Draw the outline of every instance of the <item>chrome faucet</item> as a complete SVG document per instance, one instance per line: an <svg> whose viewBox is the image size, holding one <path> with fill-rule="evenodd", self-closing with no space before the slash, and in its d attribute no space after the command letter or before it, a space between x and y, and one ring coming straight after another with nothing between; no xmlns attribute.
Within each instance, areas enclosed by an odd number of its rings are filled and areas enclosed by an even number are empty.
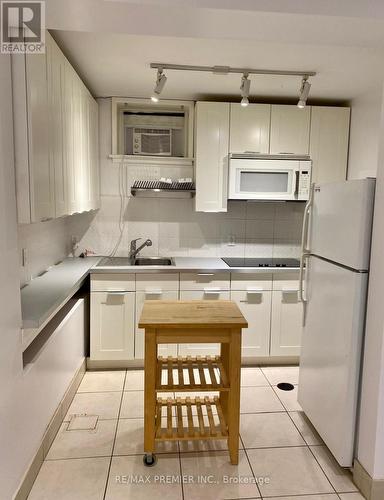
<svg viewBox="0 0 384 500"><path fill-rule="evenodd" d="M133 240L130 242L130 249L129 258L133 264L137 255L144 247L148 246L152 246L152 242L149 238L142 244L137 248L137 242L142 238L138 238Z"/></svg>

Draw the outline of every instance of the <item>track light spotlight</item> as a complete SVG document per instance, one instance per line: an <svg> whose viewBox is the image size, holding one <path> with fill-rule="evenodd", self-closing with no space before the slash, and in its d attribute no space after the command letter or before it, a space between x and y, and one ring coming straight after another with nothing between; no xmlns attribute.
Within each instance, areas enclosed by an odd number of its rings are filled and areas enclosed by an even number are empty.
<svg viewBox="0 0 384 500"><path fill-rule="evenodd" d="M304 76L306 77L303 77L300 89L299 96L299 100L297 104L298 107L302 109L305 108L308 97L310 91L311 85L308 81L308 77Z"/></svg>
<svg viewBox="0 0 384 500"><path fill-rule="evenodd" d="M163 70L159 68L157 72L156 84L155 85L153 93L151 97L152 102L157 102L159 101L159 97L166 83L167 79L167 77L163 74Z"/></svg>
<svg viewBox="0 0 384 500"><path fill-rule="evenodd" d="M241 106L245 107L248 106L249 102L249 94L251 81L248 78L248 74L244 73L242 77L241 82L240 90L242 98L241 101Z"/></svg>

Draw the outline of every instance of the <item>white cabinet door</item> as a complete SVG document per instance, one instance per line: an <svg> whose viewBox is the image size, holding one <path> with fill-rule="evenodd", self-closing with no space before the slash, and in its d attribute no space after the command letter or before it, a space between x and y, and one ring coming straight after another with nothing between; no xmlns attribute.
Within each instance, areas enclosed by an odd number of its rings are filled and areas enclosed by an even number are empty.
<svg viewBox="0 0 384 500"><path fill-rule="evenodd" d="M65 83L64 102L65 116L64 139L64 148L67 173L68 211L70 215L80 211L80 203L77 186L79 182L78 174L79 152L78 143L79 129L78 122L80 118L79 90L76 84L77 82L74 71L70 64L66 61L65 68Z"/></svg>
<svg viewBox="0 0 384 500"><path fill-rule="evenodd" d="M178 348L179 355L186 356L195 356L218 355L220 352L219 344L202 344L196 343L194 344L179 344L179 350ZM194 290L192 291L180 291L180 300L230 300L230 291L212 291Z"/></svg>
<svg viewBox="0 0 384 500"><path fill-rule="evenodd" d="M303 306L298 297L298 291L291 289L274 290L272 293L272 311L271 334L271 345L270 352L271 356L299 356L301 343Z"/></svg>
<svg viewBox="0 0 384 500"><path fill-rule="evenodd" d="M89 151L90 173L90 187L91 191L90 202L90 209L96 209L100 208L100 175L99 160L98 137L99 133L98 120L98 104L90 95L88 96L89 102L89 106L88 110L89 114Z"/></svg>
<svg viewBox="0 0 384 500"><path fill-rule="evenodd" d="M143 329L138 328L138 324L144 303L147 300L178 300L178 291L165 291L153 288L153 290L143 291L136 291L136 313L135 336L135 359L144 359L144 337L145 333ZM163 356L177 356L177 344L164 344L158 346L158 355Z"/></svg>
<svg viewBox="0 0 384 500"><path fill-rule="evenodd" d="M31 221L36 222L46 220L55 217L54 187L54 173L49 160L49 124L47 74L47 63L46 54L32 54L26 56L26 70L28 129L29 170Z"/></svg>
<svg viewBox="0 0 384 500"><path fill-rule="evenodd" d="M311 107L306 106L303 110L294 105L272 105L271 110L270 154L309 154L310 117L311 113Z"/></svg>
<svg viewBox="0 0 384 500"><path fill-rule="evenodd" d="M93 292L91 295L91 315L90 356L91 360L130 360L134 359L134 334L135 292Z"/></svg>
<svg viewBox="0 0 384 500"><path fill-rule="evenodd" d="M330 107L316 106L312 108L310 138L310 155L313 162L312 171L312 182L319 183L324 183L341 181L346 179L347 171L349 132L350 108L344 107Z"/></svg>
<svg viewBox="0 0 384 500"><path fill-rule="evenodd" d="M49 131L50 153L50 160L54 175L55 217L60 217L68 214L68 191L66 161L66 156L64 150L64 131L65 121L64 117L65 109L64 89L65 83L65 58L48 32L46 35L48 96L49 104Z"/></svg>
<svg viewBox="0 0 384 500"><path fill-rule="evenodd" d="M230 153L240 153L249 152L265 154L269 153L270 118L271 112L271 105L267 104L249 104L246 108L237 103L231 103L230 108Z"/></svg>
<svg viewBox="0 0 384 500"><path fill-rule="evenodd" d="M227 212L227 207L228 157L229 149L229 114L230 104L221 102L216 103L212 102L197 102L195 110L195 167L196 189L195 207L196 211L207 212Z"/></svg>
<svg viewBox="0 0 384 500"><path fill-rule="evenodd" d="M248 323L248 328L242 329L242 356L243 358L269 355L269 345L271 321L271 309L272 291L231 291L231 300L236 302Z"/></svg>

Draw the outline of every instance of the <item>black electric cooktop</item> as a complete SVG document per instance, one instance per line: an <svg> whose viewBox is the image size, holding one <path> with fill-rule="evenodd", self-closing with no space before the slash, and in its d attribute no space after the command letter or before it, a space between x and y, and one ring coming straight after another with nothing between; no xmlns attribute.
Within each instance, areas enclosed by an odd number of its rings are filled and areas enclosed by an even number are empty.
<svg viewBox="0 0 384 500"><path fill-rule="evenodd" d="M300 266L300 262L298 259L290 258L239 258L234 257L230 258L221 258L229 267L264 267L268 268L281 267L297 268Z"/></svg>

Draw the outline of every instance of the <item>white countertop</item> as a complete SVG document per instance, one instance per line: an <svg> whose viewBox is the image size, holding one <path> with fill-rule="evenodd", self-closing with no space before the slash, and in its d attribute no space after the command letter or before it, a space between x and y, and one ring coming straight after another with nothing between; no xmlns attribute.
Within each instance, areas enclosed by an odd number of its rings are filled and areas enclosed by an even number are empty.
<svg viewBox="0 0 384 500"><path fill-rule="evenodd" d="M95 266L89 271L92 273L134 273L136 274L144 272L160 273L179 272L191 272L191 271L203 273L208 271L213 272L250 273L250 272L265 273L274 273L299 271L299 267L231 267L218 257L172 257L175 265L149 266L133 266L129 265L123 266Z"/></svg>
<svg viewBox="0 0 384 500"><path fill-rule="evenodd" d="M174 265L168 266L96 266L103 257L74 258L68 258L59 264L51 267L45 274L34 279L21 290L22 325L23 331L23 349L25 350L50 320L80 288L89 273L143 273L198 272L202 273L206 272L265 273L298 272L299 268L272 268L258 267L254 268L246 267L231 268L219 257L173 257Z"/></svg>
<svg viewBox="0 0 384 500"><path fill-rule="evenodd" d="M27 285L21 289L21 302L23 329L35 328L40 328L50 316L64 304L80 287L84 279L89 274L89 269L100 261L101 257L90 257L86 258L69 258L57 265L52 267L43 275L34 279Z"/></svg>

